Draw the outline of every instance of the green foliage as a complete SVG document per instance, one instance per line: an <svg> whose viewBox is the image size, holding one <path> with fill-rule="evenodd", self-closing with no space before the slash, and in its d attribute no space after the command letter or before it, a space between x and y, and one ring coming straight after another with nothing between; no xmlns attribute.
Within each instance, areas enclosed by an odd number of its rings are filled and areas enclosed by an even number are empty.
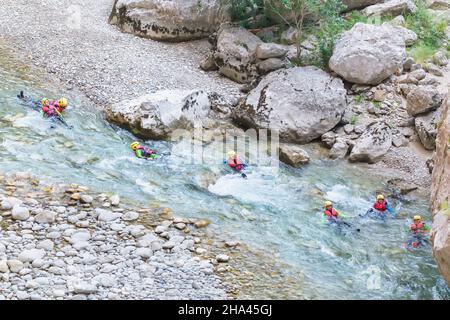
<svg viewBox="0 0 450 320"><path fill-rule="evenodd" d="M354 114L355 115L352 115L350 122L352 125L356 125L358 123L359 119L359 118L358 116Z"/></svg>
<svg viewBox="0 0 450 320"><path fill-rule="evenodd" d="M328 62L331 56L335 42L339 37L341 33L345 30L346 22L339 13L345 8L341 0L324 0L317 5L315 11L316 16L319 22L318 28L316 32L317 43L316 48L313 54L314 59L313 63L319 67L326 68L328 67Z"/></svg>
<svg viewBox="0 0 450 320"><path fill-rule="evenodd" d="M365 99L364 95L360 94L358 96L357 94L354 98L354 101L359 104L361 104Z"/></svg>
<svg viewBox="0 0 450 320"><path fill-rule="evenodd" d="M429 58L441 47L446 36L445 30L447 26L446 20L436 18L427 10L427 6L424 0L415 0L415 3L418 9L414 13L406 16L406 27L416 33L418 37L418 42L411 48L410 53L417 62L424 62Z"/></svg>
<svg viewBox="0 0 450 320"><path fill-rule="evenodd" d="M258 15L264 7L264 0L222 0L222 5L226 5L229 9L229 13L233 21L241 22L243 25L243 27L252 27L251 20L255 19L256 15Z"/></svg>

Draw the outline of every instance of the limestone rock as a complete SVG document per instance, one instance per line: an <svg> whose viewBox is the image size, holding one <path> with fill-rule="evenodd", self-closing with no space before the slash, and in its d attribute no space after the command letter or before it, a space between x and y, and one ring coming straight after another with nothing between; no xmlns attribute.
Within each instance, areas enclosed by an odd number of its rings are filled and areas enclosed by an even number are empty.
<svg viewBox="0 0 450 320"><path fill-rule="evenodd" d="M405 43L404 35L396 31L392 26L384 25L379 26L360 23L356 23L349 31L344 32L340 39L336 43L329 65L331 69L348 81L359 84L366 84L377 85L400 69L401 69L406 58Z"/></svg>
<svg viewBox="0 0 450 320"><path fill-rule="evenodd" d="M319 137L336 126L340 121L346 105L346 91L341 80L332 77L323 71L314 67L298 67L285 70L279 70L269 74L252 90L241 104L234 109L233 116L235 123L246 128L269 128L273 130L278 130L280 138L283 142L306 143Z"/></svg>

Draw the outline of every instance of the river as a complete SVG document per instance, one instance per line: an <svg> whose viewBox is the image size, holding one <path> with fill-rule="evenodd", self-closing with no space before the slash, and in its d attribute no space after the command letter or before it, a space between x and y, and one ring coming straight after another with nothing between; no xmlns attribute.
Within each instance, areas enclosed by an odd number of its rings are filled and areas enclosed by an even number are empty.
<svg viewBox="0 0 450 320"><path fill-rule="evenodd" d="M184 162L186 145L161 141L147 141L148 145L168 155L154 162L135 159L128 146L135 138L128 132L106 122L101 112L80 94L67 94L71 106L66 115L67 122L74 127L70 130L59 125L52 129L49 122L40 118L39 113L18 102L16 95L20 89L34 97L59 97L60 93L57 87L40 81L39 76L31 74L28 68L3 55L0 59L0 172L27 171L46 181L83 184L96 191L116 193L123 197L150 205L156 203L172 208L177 215L210 219L215 228L290 266L303 279L302 296L312 299L450 299L450 290L438 272L429 246L411 253L402 248L408 238L409 220L404 217L383 222L361 219L357 216L371 206L375 190L385 188L385 179L359 167L340 160L333 161L316 156L309 165L298 169L282 165L275 171L254 167L246 180L223 173L223 163L189 165ZM339 233L325 224L321 216L321 206L325 198L332 200L360 232ZM430 222L427 199L395 201L395 206L410 216L419 212ZM280 292L276 297L285 297L286 293Z"/></svg>

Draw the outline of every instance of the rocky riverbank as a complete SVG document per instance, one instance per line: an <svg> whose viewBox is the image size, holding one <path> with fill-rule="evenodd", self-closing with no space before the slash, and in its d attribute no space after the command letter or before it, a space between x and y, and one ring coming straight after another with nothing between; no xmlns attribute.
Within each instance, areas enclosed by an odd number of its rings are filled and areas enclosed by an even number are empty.
<svg viewBox="0 0 450 320"><path fill-rule="evenodd" d="M43 299L71 299L75 300L116 299L184 299L281 298L290 299L303 297L301 291L302 277L289 271L289 266L280 267L273 259L221 234L219 230L210 227L207 220L191 220L175 216L170 208L163 208L154 203L146 207L128 201L116 195L95 193L80 185L54 184L43 183L26 173L0 175L0 299L38 300Z"/></svg>
<svg viewBox="0 0 450 320"><path fill-rule="evenodd" d="M89 192L87 188L77 185L56 185L42 184L28 174L17 174L0 177L0 203L1 215L0 254L1 298L6 299L200 299L228 299L227 290L215 273L215 269L226 266L230 258L223 253L216 256L214 262L208 259L208 249L204 248L205 238L195 230L208 224L204 221L192 221L173 216L169 208L145 208L125 203L116 195L111 196Z"/></svg>

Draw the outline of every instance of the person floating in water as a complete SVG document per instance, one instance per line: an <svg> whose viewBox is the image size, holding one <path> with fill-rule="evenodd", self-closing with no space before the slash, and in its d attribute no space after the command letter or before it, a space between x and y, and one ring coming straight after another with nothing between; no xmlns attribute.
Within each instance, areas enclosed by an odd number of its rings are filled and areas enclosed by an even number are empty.
<svg viewBox="0 0 450 320"><path fill-rule="evenodd" d="M243 178L247 178L247 176L243 171L246 165L245 165L235 151L229 151L228 154L228 158L227 163L230 168L232 168L235 173L240 173Z"/></svg>
<svg viewBox="0 0 450 320"><path fill-rule="evenodd" d="M351 227L351 225L343 220L342 218L342 214L341 214L336 210L333 207L333 203L330 201L325 201L324 204L324 215L327 220L329 224L335 225L341 230L343 226L347 227ZM361 230L357 229L358 233Z"/></svg>
<svg viewBox="0 0 450 320"><path fill-rule="evenodd" d="M158 158L159 156L154 150L141 146L139 142L133 142L130 146L133 151L138 158L150 159L152 160Z"/></svg>
<svg viewBox="0 0 450 320"><path fill-rule="evenodd" d="M46 98L42 98L44 99L41 99L41 112L42 116L47 118L56 117L62 117L62 112L67 108L68 104L68 102L66 98L61 98L60 100L56 101L52 101Z"/></svg>
<svg viewBox="0 0 450 320"><path fill-rule="evenodd" d="M419 215L415 215L413 218L413 222L410 226L410 231L412 235L411 239L408 241L408 245L415 248L423 244L424 241L428 238L429 234L431 228L423 222L422 217Z"/></svg>
<svg viewBox="0 0 450 320"><path fill-rule="evenodd" d="M372 208L371 208L364 214L361 216L369 216L375 218L386 219L387 215L388 212L395 216L395 212L389 204L385 199L384 195L380 194L376 196L376 202L374 203Z"/></svg>

